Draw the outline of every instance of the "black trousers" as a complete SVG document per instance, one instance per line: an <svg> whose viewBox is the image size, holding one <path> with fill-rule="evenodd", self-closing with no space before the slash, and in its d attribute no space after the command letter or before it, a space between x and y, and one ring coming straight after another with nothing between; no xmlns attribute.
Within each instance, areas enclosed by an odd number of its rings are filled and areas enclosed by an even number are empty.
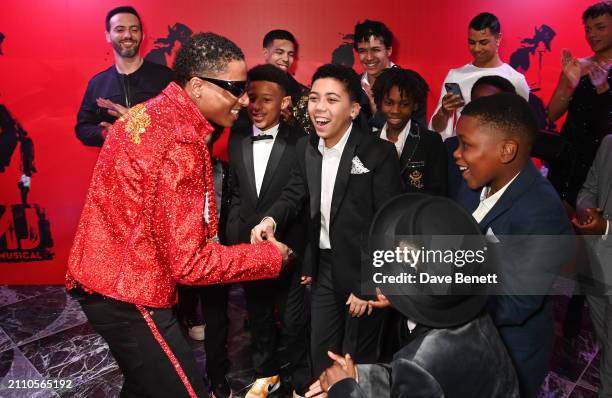
<svg viewBox="0 0 612 398"><path fill-rule="evenodd" d="M374 310L371 315L364 314L360 317L352 317L348 312L348 306L346 305L349 295L335 290L332 278L332 250L321 250L320 255L317 279L314 287L312 301L312 315L311 352L314 377L319 377L322 372L333 363L327 354L327 350L339 354L350 354L356 363L377 363L380 354L379 343L381 328L387 315L387 310ZM352 292L358 295L360 292Z"/></svg>
<svg viewBox="0 0 612 398"><path fill-rule="evenodd" d="M119 301L96 294L89 294L73 289L72 294L79 302L93 329L102 336L107 343L124 376L124 382L120 397L126 397L189 397L188 391L168 357L154 337L142 314L134 304ZM172 309L164 309L146 308L154 323L179 363L198 397L208 397L208 392L203 378L199 371L191 348L185 339Z"/></svg>
<svg viewBox="0 0 612 398"><path fill-rule="evenodd" d="M192 286L179 285L179 301L177 310L179 320L190 326L197 324L197 310L198 300L201 304L203 322L206 326L204 345L206 357L206 370L210 383L214 386L222 383L229 370L229 363L227 351L227 341L229 328L228 307L228 295L230 285L222 284L220 285Z"/></svg>
<svg viewBox="0 0 612 398"><path fill-rule="evenodd" d="M291 386L299 394L303 396L312 380L308 358L308 327L307 312L305 306L305 286L300 284L301 270L300 263L296 261L287 268L277 279L273 279L249 282L244 284L251 336L251 347L253 367L258 378L280 374L280 366L286 363L290 364L282 373L281 380L288 376L291 380ZM287 348L283 357L277 355L278 348L281 344ZM279 332L276 321L275 310L278 309L281 327Z"/></svg>

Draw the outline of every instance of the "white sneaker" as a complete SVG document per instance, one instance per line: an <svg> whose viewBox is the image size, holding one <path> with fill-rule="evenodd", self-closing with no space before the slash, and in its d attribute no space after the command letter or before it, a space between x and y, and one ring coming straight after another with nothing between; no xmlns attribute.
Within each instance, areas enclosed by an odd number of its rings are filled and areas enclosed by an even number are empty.
<svg viewBox="0 0 612 398"><path fill-rule="evenodd" d="M277 390L280 386L280 379L279 375L269 377L257 379L251 387L247 394L246 393L245 398L265 398L269 396L273 392Z"/></svg>
<svg viewBox="0 0 612 398"><path fill-rule="evenodd" d="M188 331L189 336L193 339L199 341L203 341L205 338L205 325L195 325L197 326L190 327Z"/></svg>

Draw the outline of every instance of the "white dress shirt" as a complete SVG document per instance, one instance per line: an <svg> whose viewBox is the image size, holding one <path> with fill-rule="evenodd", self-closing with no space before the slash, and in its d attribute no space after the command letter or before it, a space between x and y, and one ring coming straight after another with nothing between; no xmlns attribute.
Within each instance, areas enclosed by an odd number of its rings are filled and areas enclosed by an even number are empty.
<svg viewBox="0 0 612 398"><path fill-rule="evenodd" d="M516 174L511 180L495 193L488 197L491 187L487 186L482 189L480 196L480 203L477 209L472 214L478 223L480 223L494 206L501 197L510 184L515 180L519 173Z"/></svg>
<svg viewBox="0 0 612 398"><path fill-rule="evenodd" d="M363 72L361 76L361 81L362 85L365 85L369 87L370 85L367 72ZM396 65L392 62L390 62L388 67L384 69L387 69L395 66Z"/></svg>
<svg viewBox="0 0 612 398"><path fill-rule="evenodd" d="M273 139L259 140L252 143L253 150L254 172L257 195L259 196L263 180L272 148L278 133L279 125L278 124L264 131L261 130L254 125L252 126L253 136L262 135L269 135L273 136Z"/></svg>
<svg viewBox="0 0 612 398"><path fill-rule="evenodd" d="M323 139L319 139L318 149L322 155L321 180L321 197L320 202L321 224L319 246L320 249L331 249L330 236L329 238L330 217L333 193L338 169L342 154L348 140L352 126L352 122L337 144L330 148L327 148Z"/></svg>
<svg viewBox="0 0 612 398"><path fill-rule="evenodd" d="M410 119L404 128L398 136L397 140L394 144L398 153L398 156L402 157L401 156L411 125L411 121ZM384 140L390 141L387 136L387 124L386 122L381 131L380 138Z"/></svg>

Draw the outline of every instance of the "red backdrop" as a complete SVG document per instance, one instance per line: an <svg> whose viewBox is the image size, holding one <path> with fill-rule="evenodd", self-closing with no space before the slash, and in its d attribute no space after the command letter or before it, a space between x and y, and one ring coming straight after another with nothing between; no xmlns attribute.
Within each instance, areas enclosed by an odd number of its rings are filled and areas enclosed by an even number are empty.
<svg viewBox="0 0 612 398"><path fill-rule="evenodd" d="M313 0L305 1L240 0L110 1L84 1L68 0L26 1L8 0L0 4L0 31L5 37L0 58L0 101L34 141L35 149L35 164L38 170L33 177L28 202L44 211L50 224L53 258L49 260L19 262L7 255L7 237L17 237L17 251L37 240L41 234L31 222L16 227L18 215L9 216L8 206L19 204L19 149L14 152L10 164L0 177L0 284L29 283L58 283L62 281L66 262L98 150L84 146L76 139L73 128L78 108L88 80L113 62L111 47L105 42L103 21L106 12L114 6L131 4L141 13L146 36L143 45L143 55L154 48L154 39L168 36L168 26L180 22L195 31L213 31L229 37L243 49L250 67L261 62L261 40L268 29L283 28L292 31L301 45L295 71L297 79L306 84L317 65L331 61L332 52L343 43L343 36L352 32L355 23L367 18L384 21L396 36L392 60L402 66L414 69L421 73L430 85L429 111L433 109L443 79L449 68L462 65L470 61L466 46L466 27L472 17L482 11L492 12L501 19L503 34L501 55L506 62L514 51L527 45L521 40L534 37L534 28L546 24L556 32L549 52L542 45L529 57L531 64L525 76L532 87L542 89L536 93L547 103L560 73L560 49L569 48L579 56L589 55L589 49L584 39L581 13L592 2L584 0L532 0L404 1Z"/></svg>

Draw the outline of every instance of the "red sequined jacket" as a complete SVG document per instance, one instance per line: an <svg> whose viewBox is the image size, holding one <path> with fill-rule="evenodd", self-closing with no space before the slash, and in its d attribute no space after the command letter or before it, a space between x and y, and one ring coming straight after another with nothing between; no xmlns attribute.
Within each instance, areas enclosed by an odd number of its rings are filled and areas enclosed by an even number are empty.
<svg viewBox="0 0 612 398"><path fill-rule="evenodd" d="M69 289L79 284L85 289L126 302L165 309L176 303L176 283L197 285L234 282L276 277L280 271L282 259L279 251L269 241L256 245L245 244L227 247L212 241L217 227L209 152L204 138L213 129L181 87L172 82L159 96L132 108L112 126L97 161L68 262L66 284ZM207 223L203 220L206 206L210 217ZM206 193L213 199L205 206Z"/></svg>

